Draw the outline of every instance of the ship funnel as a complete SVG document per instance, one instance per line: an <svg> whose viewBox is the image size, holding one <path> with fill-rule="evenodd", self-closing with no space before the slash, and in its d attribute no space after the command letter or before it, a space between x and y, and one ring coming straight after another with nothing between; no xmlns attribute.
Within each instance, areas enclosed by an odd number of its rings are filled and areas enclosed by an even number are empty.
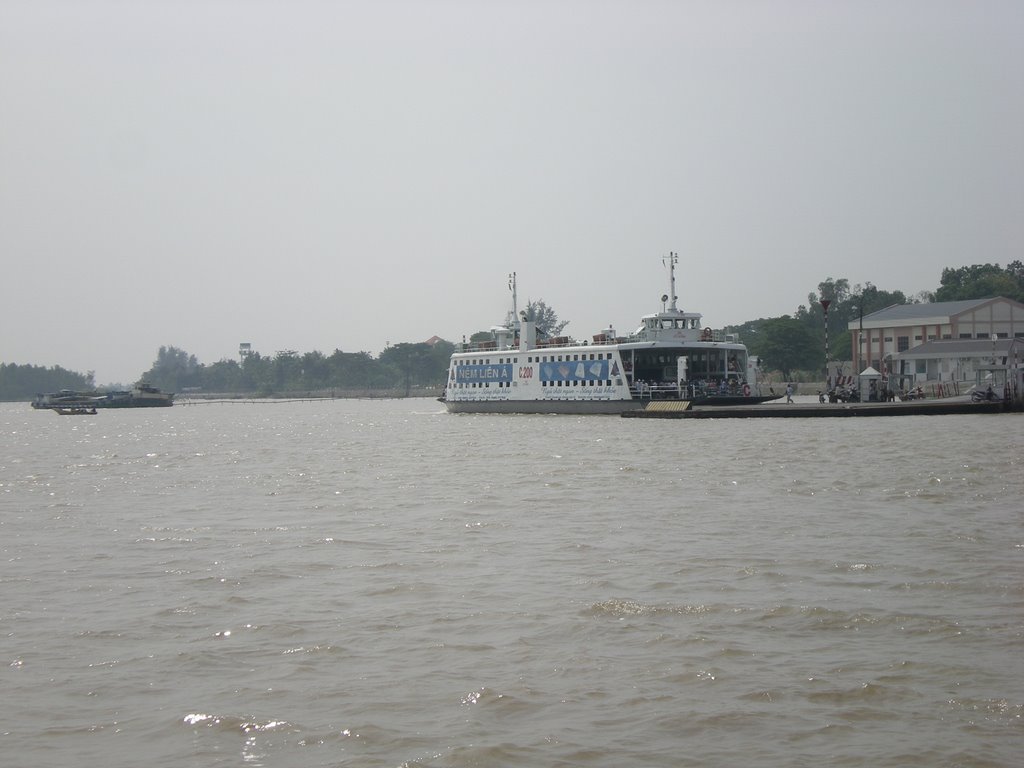
<svg viewBox="0 0 1024 768"><path fill-rule="evenodd" d="M523 320L520 325L520 351L524 352L528 351L536 346L536 326L535 321Z"/></svg>

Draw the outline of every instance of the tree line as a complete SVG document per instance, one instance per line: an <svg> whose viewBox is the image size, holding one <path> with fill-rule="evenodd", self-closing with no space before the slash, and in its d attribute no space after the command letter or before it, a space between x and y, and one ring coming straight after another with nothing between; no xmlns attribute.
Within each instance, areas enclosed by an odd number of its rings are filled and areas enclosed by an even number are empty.
<svg viewBox="0 0 1024 768"><path fill-rule="evenodd" d="M0 400L15 400L32 398L36 393L55 392L63 389L85 391L95 388L94 373L90 371L84 374L68 370L58 366L47 367L28 364L0 363Z"/></svg>
<svg viewBox="0 0 1024 768"><path fill-rule="evenodd" d="M340 393L385 391L408 395L423 389L438 389L444 386L450 357L455 345L443 340L434 344L418 343L401 343L390 346L375 358L367 352L346 353L336 349L330 356L317 351L302 354L286 350L267 357L255 352L234 360L224 359L211 364L202 364L194 355L174 346L161 346L152 365L138 378L167 392L182 393L190 392L267 395L290 392L327 393L333 391ZM0 364L0 400L31 399L36 394L64 389L87 391L95 389L94 373L80 374L56 366L51 368L28 365Z"/></svg>
<svg viewBox="0 0 1024 768"><path fill-rule="evenodd" d="M330 356L318 351L303 353L285 350L266 357L255 352L234 360L225 359L205 365L185 351L172 346L160 346L155 362L139 378L168 392L198 391L223 394L346 391L382 391L411 393L417 389L443 388L454 343L442 340L436 343L401 343L387 348L376 358L366 352L346 353L336 349ZM824 280L792 314L749 321L728 330L737 332L752 354L762 358L762 368L778 371L786 380L794 379L801 370L818 377L824 366L825 317L820 299L829 299L828 324L830 359L847 359L852 346L847 323L895 304L1005 297L1024 303L1024 263L1018 260L1003 268L994 263L943 269L939 289L909 297L899 290L887 291L869 283L851 286L847 278ZM0 363L0 400L30 399L34 394L64 389L87 390L95 387L93 371L82 374L61 368ZM567 324L544 301L527 302L527 317L536 321L541 334L558 335ZM471 338L489 337L489 332L479 332Z"/></svg>
<svg viewBox="0 0 1024 768"><path fill-rule="evenodd" d="M872 284L850 286L848 279L828 279L818 284L818 291L809 293L806 304L800 305L794 313L778 317L748 321L735 329L752 354L762 358L762 369L778 371L786 381L798 378L798 372L803 371L812 379L820 376L824 366L826 324L821 299L829 300L827 329L830 361L850 359L852 347L848 324L866 315L896 304L939 302L1005 297L1024 303L1024 263L1018 260L1003 268L998 264L980 264L942 270L939 288L935 292L924 291L910 298L900 290L885 291Z"/></svg>
<svg viewBox="0 0 1024 768"><path fill-rule="evenodd" d="M446 379L448 364L454 345L444 340L433 343L401 343L390 346L375 358L367 352L345 353L338 349L328 356L318 351L304 353L281 351L269 357L256 352L242 355L239 361L226 359L207 365L199 362L193 355L173 346L161 346L153 365L141 376L147 382L164 390L178 393L190 391L227 394L252 393L263 395L287 392L325 393L332 390L347 392L399 391L407 395L418 389L442 388Z"/></svg>

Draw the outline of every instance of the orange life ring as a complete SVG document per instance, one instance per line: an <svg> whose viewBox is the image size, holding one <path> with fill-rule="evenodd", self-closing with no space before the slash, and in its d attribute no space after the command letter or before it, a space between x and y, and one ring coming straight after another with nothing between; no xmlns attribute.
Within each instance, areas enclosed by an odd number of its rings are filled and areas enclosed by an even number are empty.
<svg viewBox="0 0 1024 768"><path fill-rule="evenodd" d="M743 387L743 395L748 398L751 394L751 389L749 385L750 384L744 384Z"/></svg>

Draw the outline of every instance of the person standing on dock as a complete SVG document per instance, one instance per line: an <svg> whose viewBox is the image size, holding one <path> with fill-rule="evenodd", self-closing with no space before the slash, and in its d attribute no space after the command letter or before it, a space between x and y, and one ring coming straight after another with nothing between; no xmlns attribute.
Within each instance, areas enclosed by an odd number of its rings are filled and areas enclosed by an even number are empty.
<svg viewBox="0 0 1024 768"><path fill-rule="evenodd" d="M792 398L793 392L793 386L791 383L787 383L786 390L786 403L789 404L795 403Z"/></svg>

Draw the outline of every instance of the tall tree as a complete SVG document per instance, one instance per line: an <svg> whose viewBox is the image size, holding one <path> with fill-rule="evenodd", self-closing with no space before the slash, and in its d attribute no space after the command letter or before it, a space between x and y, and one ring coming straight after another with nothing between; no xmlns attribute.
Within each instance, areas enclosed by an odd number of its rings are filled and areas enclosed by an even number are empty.
<svg viewBox="0 0 1024 768"><path fill-rule="evenodd" d="M946 268L942 271L941 284L935 293L936 301L950 301L989 298L1001 296L1024 302L1024 263L1018 260L1010 263L1005 270L997 264L978 264L956 268Z"/></svg>
<svg viewBox="0 0 1024 768"><path fill-rule="evenodd" d="M549 337L558 336L570 321L559 321L556 311L541 299L534 301L528 301L525 308L526 320L534 322L539 335Z"/></svg>
<svg viewBox="0 0 1024 768"><path fill-rule="evenodd" d="M402 342L386 348L379 357L379 362L393 371L392 379L395 385L401 385L404 389L407 398L413 385L423 385L430 352L429 345L422 343L413 344Z"/></svg>
<svg viewBox="0 0 1024 768"><path fill-rule="evenodd" d="M197 360L195 356L173 346L161 346L158 351L157 359L148 371L143 374L142 379L155 386L169 392L179 391L185 388L200 386L201 382L201 365Z"/></svg>
<svg viewBox="0 0 1024 768"><path fill-rule="evenodd" d="M759 336L750 346L750 352L762 358L764 367L780 370L784 378L791 379L794 371L798 369L821 369L824 364L822 348L818 346L816 338L800 320L786 315L781 317L765 320L762 324Z"/></svg>

